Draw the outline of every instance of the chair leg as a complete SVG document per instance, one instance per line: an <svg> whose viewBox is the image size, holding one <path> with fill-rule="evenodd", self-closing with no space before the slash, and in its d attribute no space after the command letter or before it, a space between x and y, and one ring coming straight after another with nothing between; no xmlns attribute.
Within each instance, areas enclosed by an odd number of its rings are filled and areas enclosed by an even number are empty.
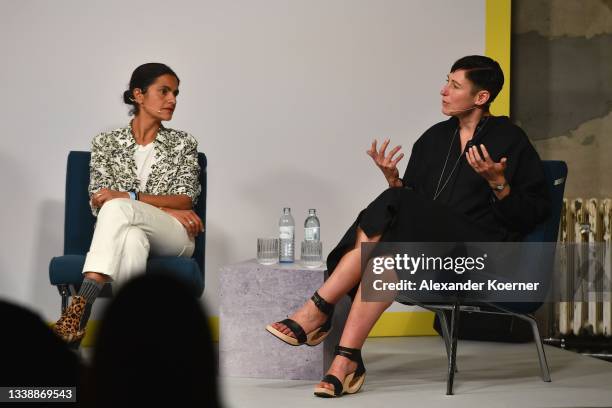
<svg viewBox="0 0 612 408"><path fill-rule="evenodd" d="M541 377L544 382L551 382L551 378L550 376L549 369L537 323L534 317L526 314L517 313L495 304L488 304L494 307L528 322L531 325L532 331L536 345L538 355L541 374Z"/></svg>
<svg viewBox="0 0 612 408"><path fill-rule="evenodd" d="M57 285L57 287L61 297L61 313L62 315L68 306L68 303L70 295L69 285L68 285L60 284L62 285Z"/></svg>
<svg viewBox="0 0 612 408"><path fill-rule="evenodd" d="M451 348L450 341L451 341L450 336L447 320L445 314L443 310L436 310L435 312L439 320L442 332L442 336L445 343L446 352L447 354L447 358L450 357L450 351L451 353L450 346Z"/></svg>
<svg viewBox="0 0 612 408"><path fill-rule="evenodd" d="M533 317L526 315L516 315L519 317L529 322L531 326L534 338L536 345L538 355L541 374L541 377L544 382L551 382L551 378L550 376L549 369L542 342L538 327L537 322Z"/></svg>
<svg viewBox="0 0 612 408"><path fill-rule="evenodd" d="M452 337L450 350L451 352L449 358L448 370L447 385L447 390L446 395L453 395L453 389L454 377L456 366L457 343L459 327L459 321L460 307L458 302L456 302L453 307L451 319L452 320L451 327L451 337Z"/></svg>
<svg viewBox="0 0 612 408"><path fill-rule="evenodd" d="M435 312L439 320L442 332L442 336L444 340L447 356L447 358L450 358L451 352L451 338L445 311L444 310L436 309ZM455 366L455 372L459 372L456 364Z"/></svg>

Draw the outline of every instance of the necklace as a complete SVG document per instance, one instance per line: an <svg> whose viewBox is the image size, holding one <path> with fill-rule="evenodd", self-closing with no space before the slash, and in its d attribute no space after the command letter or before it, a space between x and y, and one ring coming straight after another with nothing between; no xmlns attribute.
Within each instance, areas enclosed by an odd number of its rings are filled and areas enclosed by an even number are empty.
<svg viewBox="0 0 612 408"><path fill-rule="evenodd" d="M444 183L440 188L440 186L450 155L455 138L459 131L459 124L453 134L447 155L436 188L433 199L434 201L437 199L449 182L457 166L463 155L463 151L459 156ZM488 120L490 116L486 116L484 120L478 125L470 141L476 138L476 137L484 127Z"/></svg>

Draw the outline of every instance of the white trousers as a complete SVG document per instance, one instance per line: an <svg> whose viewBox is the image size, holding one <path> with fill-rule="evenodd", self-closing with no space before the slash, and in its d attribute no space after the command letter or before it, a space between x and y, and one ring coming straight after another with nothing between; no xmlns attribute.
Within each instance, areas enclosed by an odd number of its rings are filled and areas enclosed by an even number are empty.
<svg viewBox="0 0 612 408"><path fill-rule="evenodd" d="M194 239L189 236L184 226L175 218L155 206L126 198L118 198L106 202L99 211L96 225L91 245L85 261L83 272L96 272L107 275L113 282L114 288L135 276L145 272L147 260L150 254L154 256L176 256L191 257L195 247Z"/></svg>

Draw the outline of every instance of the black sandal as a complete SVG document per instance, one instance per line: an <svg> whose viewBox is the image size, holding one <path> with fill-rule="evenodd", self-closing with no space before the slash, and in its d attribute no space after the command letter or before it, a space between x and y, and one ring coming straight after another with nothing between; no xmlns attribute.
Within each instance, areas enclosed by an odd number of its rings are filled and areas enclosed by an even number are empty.
<svg viewBox="0 0 612 408"><path fill-rule="evenodd" d="M330 331L334 309L334 305L327 302L315 291L311 299L320 311L327 315L327 319L323 325L306 334L303 329L298 323L291 319L286 319L279 322L288 327L293 333L295 337L288 336L270 325L266 326L266 330L279 339L291 345L296 346L302 345L304 343L310 346L315 346L321 343L326 338Z"/></svg>
<svg viewBox="0 0 612 408"><path fill-rule="evenodd" d="M316 396L326 398L339 397L345 394L353 394L358 392L364 383L366 370L361 355L361 350L357 349L349 348L338 345L336 347L334 355L340 355L350 359L358 364L356 371L348 374L342 383L336 376L329 374L325 375L321 381L334 385L334 391L324 387L316 387L314 393Z"/></svg>

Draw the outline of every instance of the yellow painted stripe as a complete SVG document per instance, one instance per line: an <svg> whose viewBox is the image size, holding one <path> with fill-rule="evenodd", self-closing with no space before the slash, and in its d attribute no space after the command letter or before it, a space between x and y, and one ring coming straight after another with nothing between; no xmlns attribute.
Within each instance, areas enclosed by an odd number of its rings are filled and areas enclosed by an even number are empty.
<svg viewBox="0 0 612 408"><path fill-rule="evenodd" d="M94 344L94 340L98 331L100 323L100 321L94 320L87 322L86 331L86 333L81 344L84 347L92 347Z"/></svg>
<svg viewBox="0 0 612 408"><path fill-rule="evenodd" d="M86 333L81 343L81 347L92 347L95 343L95 339L97 332L99 328L100 320L88 320L86 328ZM216 316L210 316L209 319L209 325L211 332L212 340L217 343L219 339L219 318ZM50 329L55 325L52 321L49 325Z"/></svg>
<svg viewBox="0 0 612 408"><path fill-rule="evenodd" d="M210 317L209 318L209 325L211 332L212 339L215 343L219 341L219 317L217 316L212 316Z"/></svg>
<svg viewBox="0 0 612 408"><path fill-rule="evenodd" d="M428 336L437 335L433 328L434 313L429 311L409 311L405 312L387 312L382 314L370 333L368 337L386 337L409 336Z"/></svg>
<svg viewBox="0 0 612 408"><path fill-rule="evenodd" d="M429 311L409 311L405 312L384 312L369 334L369 337L387 337L410 336L434 336L438 334L433 330L433 321L435 314ZM209 318L213 341L218 341L219 337L219 318L215 316Z"/></svg>
<svg viewBox="0 0 612 408"><path fill-rule="evenodd" d="M491 110L494 115L510 115L510 84L511 74L510 70L511 52L511 0L486 0L485 9L485 55L498 61L504 73L505 81L504 87L492 105Z"/></svg>
<svg viewBox="0 0 612 408"><path fill-rule="evenodd" d="M434 313L427 311L409 311L405 312L388 312L384 313L375 325L370 333L369 337L387 337L410 336L433 336L438 334L433 329L433 325ZM86 334L81 344L84 347L91 347L94 345L97 332L99 328L100 321L96 320L90 320L87 325ZM212 316L208 318L212 339L215 343L219 341L219 316ZM51 328L54 323L48 323Z"/></svg>

